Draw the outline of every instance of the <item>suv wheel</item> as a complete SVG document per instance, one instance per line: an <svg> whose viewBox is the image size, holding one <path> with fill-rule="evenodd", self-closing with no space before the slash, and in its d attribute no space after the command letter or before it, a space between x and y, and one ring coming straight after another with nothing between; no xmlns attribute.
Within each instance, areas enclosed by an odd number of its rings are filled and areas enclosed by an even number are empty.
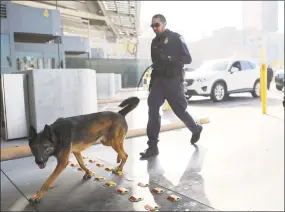
<svg viewBox="0 0 285 212"><path fill-rule="evenodd" d="M276 89L280 91L282 91L283 87L284 86L280 86L276 85Z"/></svg>
<svg viewBox="0 0 285 212"><path fill-rule="evenodd" d="M254 98L260 97L260 82L261 81L257 80L254 85L253 87L253 91L251 93Z"/></svg>
<svg viewBox="0 0 285 212"><path fill-rule="evenodd" d="M226 87L224 83L222 82L218 82L216 83L215 83L212 89L211 95L211 99L215 102L219 102L225 100L226 97L228 96Z"/></svg>

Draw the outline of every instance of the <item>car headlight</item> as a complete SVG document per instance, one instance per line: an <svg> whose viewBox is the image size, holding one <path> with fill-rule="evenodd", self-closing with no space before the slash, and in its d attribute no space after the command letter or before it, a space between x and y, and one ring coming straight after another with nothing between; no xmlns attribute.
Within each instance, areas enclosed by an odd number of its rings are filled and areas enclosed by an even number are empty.
<svg viewBox="0 0 285 212"><path fill-rule="evenodd" d="M205 78L200 78L196 80L198 81L196 82L204 82L208 80Z"/></svg>

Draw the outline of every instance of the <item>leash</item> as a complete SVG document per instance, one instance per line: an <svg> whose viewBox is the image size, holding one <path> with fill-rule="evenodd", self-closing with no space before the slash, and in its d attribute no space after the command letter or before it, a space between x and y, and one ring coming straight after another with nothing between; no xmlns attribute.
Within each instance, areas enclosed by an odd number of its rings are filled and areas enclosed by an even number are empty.
<svg viewBox="0 0 285 212"><path fill-rule="evenodd" d="M137 92L139 88L139 86L140 84L143 78L143 77L147 70L153 66L153 64L151 64L151 65L147 67L141 76L141 77L137 86Z"/></svg>
<svg viewBox="0 0 285 212"><path fill-rule="evenodd" d="M30 203L30 201L25 195L16 185L6 174L1 168L1 171L12 184L13 186L14 184L14 186L20 193L20 195L21 193L23 197ZM35 205L34 204L29 204L38 212L40 211L35 207Z"/></svg>

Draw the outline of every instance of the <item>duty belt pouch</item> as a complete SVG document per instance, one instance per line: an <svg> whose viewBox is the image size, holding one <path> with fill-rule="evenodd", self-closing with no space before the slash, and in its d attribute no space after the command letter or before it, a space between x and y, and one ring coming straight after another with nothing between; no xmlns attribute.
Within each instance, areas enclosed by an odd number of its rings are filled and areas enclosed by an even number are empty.
<svg viewBox="0 0 285 212"><path fill-rule="evenodd" d="M182 69L184 68L180 67L180 64L170 63L169 64L166 68L165 73L166 71L166 76L169 77L182 77Z"/></svg>
<svg viewBox="0 0 285 212"><path fill-rule="evenodd" d="M167 77L174 77L175 73L175 70L173 64L172 65L169 61L167 65L165 65L164 70L164 75Z"/></svg>

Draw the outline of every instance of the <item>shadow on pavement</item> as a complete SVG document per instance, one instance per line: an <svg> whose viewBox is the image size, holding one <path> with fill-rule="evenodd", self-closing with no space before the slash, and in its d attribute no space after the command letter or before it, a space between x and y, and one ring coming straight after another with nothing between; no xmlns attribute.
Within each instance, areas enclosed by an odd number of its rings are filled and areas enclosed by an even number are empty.
<svg viewBox="0 0 285 212"><path fill-rule="evenodd" d="M147 171L149 175L149 181L155 183L161 187L166 188L178 193L178 194L191 199L194 200L189 207L194 207L196 203L198 204L202 204L206 206L211 207L211 203L206 196L204 188L204 180L200 172L202 168L206 150L203 148L195 145L195 150L192 155L184 171L184 172L179 181L175 186L164 176L167 171L167 167L162 167L159 156L151 158L147 160ZM153 197L155 202L159 202L160 198L159 195L154 194ZM198 198L203 200L203 202L196 201ZM151 193L151 187L150 190Z"/></svg>
<svg viewBox="0 0 285 212"><path fill-rule="evenodd" d="M282 121L284 124L284 119L281 118L274 115L268 114L266 115L272 118L279 120L277 121Z"/></svg>

